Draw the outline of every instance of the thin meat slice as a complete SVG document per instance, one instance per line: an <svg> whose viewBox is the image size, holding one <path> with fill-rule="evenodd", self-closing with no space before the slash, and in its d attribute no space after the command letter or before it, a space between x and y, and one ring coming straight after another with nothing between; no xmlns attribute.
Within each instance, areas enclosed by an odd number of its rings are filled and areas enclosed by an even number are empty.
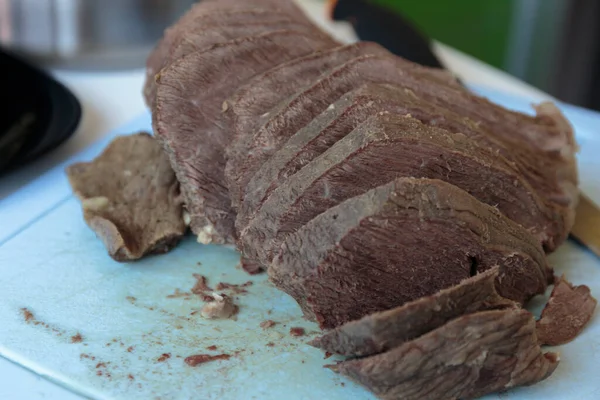
<svg viewBox="0 0 600 400"><path fill-rule="evenodd" d="M382 399L429 400L472 399L491 393L508 390L515 387L534 384L547 378L553 373L559 362L558 353L543 353L537 342L534 318L525 310L510 309L481 312L460 317L421 337L382 354L366 358L347 361L331 367L334 371L347 376L370 390Z"/></svg>
<svg viewBox="0 0 600 400"><path fill-rule="evenodd" d="M254 78L238 90L231 98L226 101L226 113L231 122L232 131L236 132L232 142L250 140L255 130L260 127L262 120L266 118L265 114L282 101L295 93L299 88L310 84L325 72L361 55L371 54L390 55L388 51L377 44L369 42L360 42L353 44L336 47L331 49L317 52L309 55L280 65ZM237 166L229 162L225 171L233 207L239 207L241 199L240 186L234 183L237 175ZM235 152L234 147L228 147L227 152Z"/></svg>
<svg viewBox="0 0 600 400"><path fill-rule="evenodd" d="M234 243L234 220L224 180L224 149L230 139L231 133L220 121L223 101L228 97L242 84L253 76L281 63L307 54L317 49L331 47L331 42L323 42L321 38L309 37L301 33L285 30L235 40L216 45L209 50L192 53L163 70L159 77L153 124L155 134L167 152L181 186L186 206L191 218L191 227L201 243Z"/></svg>
<svg viewBox="0 0 600 400"><path fill-rule="evenodd" d="M165 65L165 59L167 59L174 44L180 37L185 36L185 32L191 29L195 26L197 18L201 18L205 15L218 15L219 13L238 10L270 10L276 12L285 13L293 17L297 20L304 18L307 23L309 23L302 12L295 4L293 0L249 0L242 3L238 0L203 0L193 6L175 23L165 30L163 37L157 44L149 56L146 63L146 79L144 89L144 96L146 103L149 107L153 107L155 90L154 85L155 76Z"/></svg>
<svg viewBox="0 0 600 400"><path fill-rule="evenodd" d="M574 339L583 329L593 316L597 303L596 299L591 295L590 290L586 285L574 286L567 281L564 276L556 281L549 300L542 312L541 318L537 323L537 333L540 344L551 345L559 345L567 343Z"/></svg>
<svg viewBox="0 0 600 400"><path fill-rule="evenodd" d="M286 239L268 270L270 278L277 287L291 295L298 302L307 318L318 322L322 328L333 328L376 312L388 310L455 285L469 277L498 265L500 269L497 285L498 294L522 304L536 294L543 293L552 274L547 265L544 252L539 244L525 229L505 217L494 208L484 204L457 187L439 180L400 178L385 185L348 200L322 213Z"/></svg>
<svg viewBox="0 0 600 400"><path fill-rule="evenodd" d="M432 74L433 69L423 67L391 54L368 54L357 57L334 69L280 104L261 117L261 127L251 135L236 135L227 150L227 173L229 190L235 194L240 193L242 197L247 183L264 162L282 146L289 137L307 124L343 95L363 84L371 82L380 83L394 83L416 88L422 86L459 86L454 79L454 84L444 84L450 78L438 78L439 70Z"/></svg>
<svg viewBox="0 0 600 400"><path fill-rule="evenodd" d="M500 296L495 289L495 284L499 271L499 267L495 267L489 270L462 281L457 285L439 292L431 296L424 297L396 308L369 315L359 320L349 322L313 340L309 343L328 352L349 356L362 357L382 353L429 332L460 316L486 310L516 307L515 303Z"/></svg>
<svg viewBox="0 0 600 400"><path fill-rule="evenodd" d="M251 9L235 9L218 13L208 12L200 15L191 22L187 30L180 31L178 36L173 38L171 46L158 72L175 61L195 51L205 50L216 44L243 37L266 33L272 31L285 29L303 32L308 36L317 36L327 40L326 36L312 25L305 22L296 21L293 16L281 12ZM150 98L155 98L156 90L155 78L148 81L145 91Z"/></svg>
<svg viewBox="0 0 600 400"><path fill-rule="evenodd" d="M138 259L147 254L164 253L174 247L185 233L187 228L184 222L182 203L179 193L179 185L165 153L153 137L146 133L120 137L112 141L102 154L91 162L73 164L67 168L67 174L73 190L81 200L86 222L102 241L108 250L111 257L118 261L129 261Z"/></svg>
<svg viewBox="0 0 600 400"><path fill-rule="evenodd" d="M452 133L423 124L410 116L379 113L362 124L320 156L283 182L264 202L240 237L244 254L268 266L273 255L287 235L294 232L316 216L343 201L400 177L428 178L444 180L464 190L482 202L495 207L507 217L528 229L539 232L545 230L546 225L552 223L554 215L544 205L535 192L509 162L494 151L483 148L459 133Z"/></svg>
<svg viewBox="0 0 600 400"><path fill-rule="evenodd" d="M565 240L568 233L568 222L566 208L547 199L548 193L559 193L561 189L552 171L552 167L544 164L545 157L540 157L525 146L513 146L498 140L489 133L464 118L449 111L418 98L414 94L395 85L379 84L367 84L350 92L334 103L307 125L291 136L284 145L263 164L246 185L244 201L238 211L236 226L239 231L244 229L256 210L260 208L268 196L287 179L324 152L362 123L379 112L385 111L402 115L409 115L425 124L437 127L450 132L460 132L481 146L499 154L522 176L537 194L545 209L544 220L540 220L528 227L546 249L553 249Z"/></svg>

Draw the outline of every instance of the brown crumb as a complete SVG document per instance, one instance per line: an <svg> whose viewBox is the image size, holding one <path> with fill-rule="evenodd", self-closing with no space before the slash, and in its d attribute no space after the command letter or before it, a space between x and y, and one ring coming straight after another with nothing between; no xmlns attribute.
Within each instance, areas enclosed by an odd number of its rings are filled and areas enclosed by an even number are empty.
<svg viewBox="0 0 600 400"><path fill-rule="evenodd" d="M213 296L204 294L202 296L201 294L202 301L206 302L210 302L215 301L215 298Z"/></svg>
<svg viewBox="0 0 600 400"><path fill-rule="evenodd" d="M302 336L305 334L305 329L300 327L294 327L290 328L290 335L297 337Z"/></svg>
<svg viewBox="0 0 600 400"><path fill-rule="evenodd" d="M134 380L134 376L132 374L128 374L128 379L133 381Z"/></svg>
<svg viewBox="0 0 600 400"><path fill-rule="evenodd" d="M231 298L225 295L214 294L215 301L207 303L201 310L201 316L208 319L225 319L230 318L237 314L239 310L238 306L234 304Z"/></svg>
<svg viewBox="0 0 600 400"><path fill-rule="evenodd" d="M136 301L137 299L135 297L131 296L127 296L126 299L132 303Z"/></svg>
<svg viewBox="0 0 600 400"><path fill-rule="evenodd" d="M114 338L112 340L113 343L117 343L118 341L118 339Z"/></svg>
<svg viewBox="0 0 600 400"><path fill-rule="evenodd" d="M185 358L184 362L188 365L192 367L196 367L198 365L209 362L217 360L228 360L231 356L227 354L212 355L204 354L200 354L198 355L193 355Z"/></svg>
<svg viewBox="0 0 600 400"><path fill-rule="evenodd" d="M25 308L21 308L21 310L23 314L24 319L26 322L30 322L34 320L34 316L32 312L29 309Z"/></svg>
<svg viewBox="0 0 600 400"><path fill-rule="evenodd" d="M71 337L71 343L80 343L84 340L83 339L82 335L78 332L77 334Z"/></svg>
<svg viewBox="0 0 600 400"><path fill-rule="evenodd" d="M171 354L169 353L163 353L157 360L157 362L163 362L170 358L171 356Z"/></svg>
<svg viewBox="0 0 600 400"><path fill-rule="evenodd" d="M208 350L213 351L217 350L217 346L215 345L210 345L212 346L208 346L207 349Z"/></svg>
<svg viewBox="0 0 600 400"><path fill-rule="evenodd" d="M131 347L128 347L126 351L131 353L134 349L134 346L129 346Z"/></svg>
<svg viewBox="0 0 600 400"><path fill-rule="evenodd" d="M96 366L95 368L98 369L104 367L106 367L106 363L102 362L99 362Z"/></svg>
<svg viewBox="0 0 600 400"><path fill-rule="evenodd" d="M272 342L270 342L265 345L268 347L273 347L276 345Z"/></svg>
<svg viewBox="0 0 600 400"><path fill-rule="evenodd" d="M205 276L198 274L193 274L193 276L196 280L195 284L191 290L192 293L197 294L204 294L205 291L212 291L212 290L207 284L207 279Z"/></svg>
<svg viewBox="0 0 600 400"><path fill-rule="evenodd" d="M266 320L262 322L261 321L260 326L261 328L266 329L273 327L277 323L272 320Z"/></svg>
<svg viewBox="0 0 600 400"><path fill-rule="evenodd" d="M331 357L332 355L332 353L327 351L325 353L324 359L327 359Z"/></svg>

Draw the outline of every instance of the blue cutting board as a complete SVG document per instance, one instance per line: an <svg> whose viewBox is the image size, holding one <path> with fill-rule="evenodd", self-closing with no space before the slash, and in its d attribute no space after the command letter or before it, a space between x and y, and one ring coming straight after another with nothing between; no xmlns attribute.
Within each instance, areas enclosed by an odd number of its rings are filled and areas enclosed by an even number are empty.
<svg viewBox="0 0 600 400"><path fill-rule="evenodd" d="M62 165L0 203L0 354L62 385L91 398L104 399L349 399L373 399L372 395L363 388L321 367L337 358L323 359L323 353L305 344L317 331L316 325L302 319L300 309L291 298L271 286L264 276L250 277L238 268L239 255L230 248L198 245L191 237L171 253L126 265L114 263L83 221L79 204L71 194ZM577 340L560 348L561 364L553 376L544 382L529 388L520 388L489 399L599 399L600 395L597 364L600 354L600 321L597 316ZM239 295L240 312L237 320L206 321L191 313L203 306L199 299L169 298L176 290L188 291L195 283L194 274L204 274L213 285L219 282L240 283L253 280L247 294ZM564 110L575 126L582 149L579 159L583 190L592 198L600 202L600 179L596 175L600 143L594 131L600 120L597 114L564 105ZM592 254L569 241L550 259L558 274L563 272L576 284L585 283L600 295L600 263ZM150 129L150 117L145 115L113 133L66 164L95 157L115 135ZM529 102L480 88L475 90L510 108L530 112ZM184 357L202 353L225 353L233 355L230 359L209 363L193 368L183 362ZM308 334L303 337L291 337L289 328L303 326ZM279 323L269 330L260 329L259 324L268 318ZM36 320L25 321L23 309L29 310ZM167 360L158 361L165 352L171 355ZM206 349L213 345L219 347L215 352ZM82 341L73 340L80 333Z"/></svg>

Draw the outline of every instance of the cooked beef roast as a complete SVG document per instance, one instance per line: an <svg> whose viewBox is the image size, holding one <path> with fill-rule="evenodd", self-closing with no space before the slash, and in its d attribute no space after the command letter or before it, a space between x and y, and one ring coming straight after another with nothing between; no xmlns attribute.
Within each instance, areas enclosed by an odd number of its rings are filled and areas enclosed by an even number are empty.
<svg viewBox="0 0 600 400"><path fill-rule="evenodd" d="M400 307L372 314L361 319L349 322L313 340L310 344L329 352L349 356L361 357L377 354L391 349L429 332L462 315L474 313L480 311L516 307L515 303L500 296L495 289L495 282L499 272L499 268L495 267L489 270L462 281L458 285L440 291L433 295L417 299Z"/></svg>
<svg viewBox="0 0 600 400"><path fill-rule="evenodd" d="M331 42L292 31L275 31L263 35L253 36L216 45L209 50L192 53L172 64L161 72L158 83L153 123L155 133L169 155L174 170L181 185L186 207L191 217L191 227L201 243L234 243L234 220L224 179L224 150L232 134L220 122L223 101L240 85L253 76L283 62L309 53L315 49L331 47Z"/></svg>
<svg viewBox="0 0 600 400"><path fill-rule="evenodd" d="M498 159L506 158L502 162L510 165L509 169L521 174L537 195L542 213L530 213L524 209L525 214L517 215L504 207L500 208L508 217L524 225L541 241L545 248L553 248L564 240L567 234L565 207L547 200L547 193L560 191L556 178L548 174L537 172L543 170L541 165L533 165L539 158L523 147L516 147L494 140L492 136L456 114L422 101L398 86L379 84L368 84L349 93L331 106L303 128L290 137L286 143L261 166L246 186L246 195L237 216L236 225L239 230L245 229L249 219L260 207L273 190L284 183L287 179L329 148L368 118L379 112L387 111L403 115L408 115L426 124L444 129L449 132L458 132L473 140L481 147L488 148L490 152L499 153L493 158ZM507 204L508 209L514 209L515 204ZM438 129L429 132L443 132Z"/></svg>
<svg viewBox="0 0 600 400"><path fill-rule="evenodd" d="M439 180L400 178L329 209L286 238L268 271L271 280L280 288L296 299L308 319L318 322L322 328L332 328L375 312L390 309L457 284L464 279L497 265L501 267L497 288L502 296L522 303L545 290L548 281L552 276L539 243L523 228L455 186Z"/></svg>
<svg viewBox="0 0 600 400"><path fill-rule="evenodd" d="M502 310L486 311L462 316L431 332L382 354L360 359L347 361L330 367L335 371L345 375L370 389L381 399L432 400L470 399L498 391L504 391L517 386L534 384L550 376L557 366L559 359L556 353L543 353L537 342L534 319L530 313L524 310Z"/></svg>
<svg viewBox="0 0 600 400"><path fill-rule="evenodd" d="M549 300L542 312L541 318L537 323L537 333L540 344L553 345L560 345L571 341L580 333L593 316L597 303L596 299L591 296L589 288L585 285L575 286L571 285L564 277L557 279Z"/></svg>
<svg viewBox="0 0 600 400"><path fill-rule="evenodd" d="M240 240L245 255L267 265L285 237L294 232L318 215L343 201L400 177L430 178L443 180L463 189L479 200L494 207L514 221L529 229L542 232L546 225L552 222L553 215L545 209L544 205L518 172L514 170L508 161L494 152L481 147L461 134L453 134L421 123L410 116L399 116L391 114L379 113L361 125L291 177L287 178L270 196L255 214L247 228L242 232Z"/></svg>
<svg viewBox="0 0 600 400"><path fill-rule="evenodd" d="M176 245L187 229L183 219L182 199L179 193L179 186L166 154L152 136L144 133L116 138L93 162L73 164L66 169L72 189L81 200L86 222L102 241L108 250L111 257L118 261L129 261L138 259L147 254L166 252Z"/></svg>

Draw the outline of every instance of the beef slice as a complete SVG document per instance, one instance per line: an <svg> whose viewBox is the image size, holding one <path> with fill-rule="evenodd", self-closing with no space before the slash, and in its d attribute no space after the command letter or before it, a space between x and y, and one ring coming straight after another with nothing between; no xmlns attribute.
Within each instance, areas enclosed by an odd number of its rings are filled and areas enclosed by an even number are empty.
<svg viewBox="0 0 600 400"><path fill-rule="evenodd" d="M433 295L421 298L396 308L368 315L359 320L349 322L315 339L309 343L328 352L349 356L358 357L369 356L387 351L429 332L460 316L486 310L516 307L516 303L502 297L497 292L495 288L495 282L499 272L499 267L495 267L489 270L462 281L457 285L441 291Z"/></svg>
<svg viewBox="0 0 600 400"><path fill-rule="evenodd" d="M551 201L548 197L548 193L559 193L561 189L551 168L544 164L545 157L540 157L525 146L514 146L498 140L495 137L468 120L445 109L422 100L398 86L383 84L367 84L350 92L334 103L307 125L291 136L284 145L263 164L246 185L244 200L238 211L236 226L239 231L243 230L256 210L260 208L268 196L287 179L324 152L362 123L376 114L383 111L404 115L409 115L423 123L450 132L460 132L479 145L505 158L507 163L527 181L542 203L545 210L544 220L541 219L529 227L534 235L538 237L545 249L553 249L565 240L568 234L568 212L563 205Z"/></svg>
<svg viewBox="0 0 600 400"><path fill-rule="evenodd" d="M334 69L297 93L279 104L261 117L260 128L255 131L253 135L236 135L227 149L227 172L229 192L243 194L247 183L264 162L282 146L289 137L308 123L344 94L367 82L405 84L411 87L427 86L428 81L433 82L428 86L445 86L444 82L448 80L445 73L437 70L432 74L433 69L423 67L391 54L368 54L357 57ZM440 73L445 74L440 78Z"/></svg>
<svg viewBox="0 0 600 400"><path fill-rule="evenodd" d="M152 253L165 253L175 246L186 231L178 183L165 153L153 137L146 133L120 137L112 141L102 154L91 162L73 164L67 168L67 174L73 190L82 202L85 221L106 246L111 257L118 261L132 261Z"/></svg>
<svg viewBox="0 0 600 400"><path fill-rule="evenodd" d="M481 147L460 133L450 133L437 128L425 125L410 116L379 113L362 124L320 156L283 182L264 202L240 237L244 254L268 266L273 255L287 235L294 232L319 214L347 199L389 182L399 177L427 178L444 180L464 190L482 202L495 207L510 219L535 232L545 231L546 226L553 223L554 214L549 211L524 179L507 161L495 152Z"/></svg>
<svg viewBox="0 0 600 400"><path fill-rule="evenodd" d="M479 312L460 317L433 331L384 353L361 359L346 361L330 368L348 377L370 390L382 399L423 400L470 399L520 386L535 384L549 377L558 366L559 358L557 353L543 353L537 342L534 319L527 310L510 309Z"/></svg>
<svg viewBox="0 0 600 400"><path fill-rule="evenodd" d="M266 11L282 13L292 16L297 20L304 18L308 24L308 22L301 10L290 0L250 0L242 2L238 0L203 0L193 6L175 23L165 30L163 37L157 44L148 57L146 64L146 79L143 92L146 103L151 108L154 103L155 88L154 86L155 76L166 64L166 59L168 59L174 45L189 30L194 28L198 22L202 22L205 15L218 20L220 14L229 12L242 11Z"/></svg>
<svg viewBox="0 0 600 400"><path fill-rule="evenodd" d="M224 180L224 149L232 134L220 121L223 102L242 84L253 76L288 60L308 54L315 50L328 47L330 43L297 32L285 30L231 41L213 46L210 50L194 52L165 68L159 75L153 125L155 133L166 151L180 183L186 206L191 218L191 227L201 243L235 243L234 218Z"/></svg>
<svg viewBox="0 0 600 400"><path fill-rule="evenodd" d="M212 12L199 15L187 29L179 31L179 35L172 39L171 47L163 60L158 72L175 61L195 51L204 50L216 44L239 38L285 29L303 32L307 35L320 35L326 40L322 32L314 30L314 26L303 22L296 21L293 16L276 11L250 9L235 9L216 13ZM147 87L145 91L149 99L155 98L156 92L155 78L146 82Z"/></svg>
<svg viewBox="0 0 600 400"><path fill-rule="evenodd" d="M400 178L329 209L286 238L268 270L271 281L279 288L289 294L298 302L307 318L318 322L322 328L333 328L376 312L388 310L455 285L469 277L498 265L500 269L497 285L498 293L503 297L522 303L537 294L543 293L552 275L541 247L528 231L499 213L496 208L486 205L455 186L439 180Z"/></svg>
<svg viewBox="0 0 600 400"><path fill-rule="evenodd" d="M537 333L540 344L551 345L559 345L567 343L574 339L583 329L593 316L597 303L596 299L591 295L590 290L586 285L574 286L567 281L564 276L557 280L547 304L543 310L539 321L537 321Z"/></svg>

